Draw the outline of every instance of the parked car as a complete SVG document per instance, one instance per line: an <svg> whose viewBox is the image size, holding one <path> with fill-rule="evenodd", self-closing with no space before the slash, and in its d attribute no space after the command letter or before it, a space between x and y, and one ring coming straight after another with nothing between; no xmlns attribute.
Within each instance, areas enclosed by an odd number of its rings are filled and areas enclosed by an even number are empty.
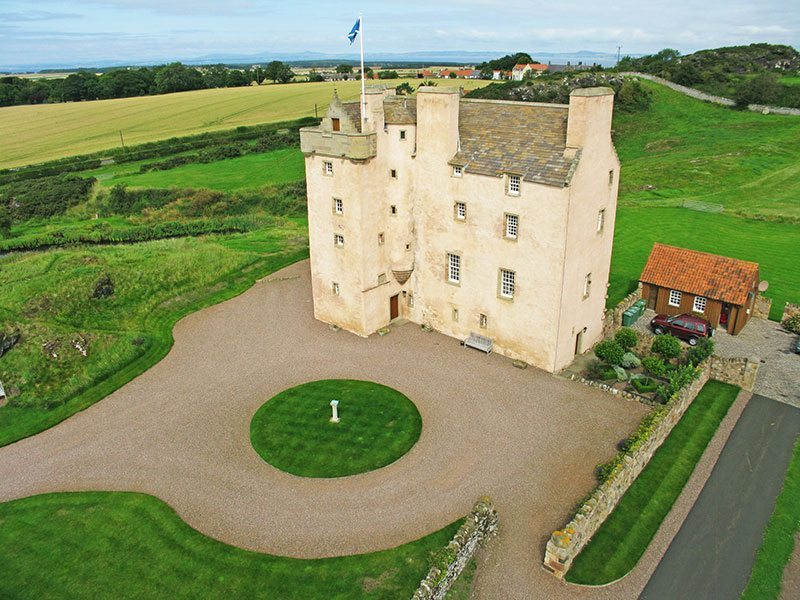
<svg viewBox="0 0 800 600"><path fill-rule="evenodd" d="M793 346L793 350L795 353L800 354L800 337L798 337Z"/></svg>
<svg viewBox="0 0 800 600"><path fill-rule="evenodd" d="M692 346L696 345L699 338L710 337L713 335L713 328L708 320L689 314L669 315L659 314L652 319L650 325L655 334L661 334L668 333L678 338L686 341Z"/></svg>

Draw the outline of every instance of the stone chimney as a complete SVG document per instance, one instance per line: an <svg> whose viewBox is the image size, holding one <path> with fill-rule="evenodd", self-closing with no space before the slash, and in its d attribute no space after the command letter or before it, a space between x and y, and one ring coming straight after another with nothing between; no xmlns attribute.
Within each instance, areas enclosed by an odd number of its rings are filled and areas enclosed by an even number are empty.
<svg viewBox="0 0 800 600"><path fill-rule="evenodd" d="M417 155L426 158L438 158L448 162L458 150L458 129L460 90L452 88L420 87L417 93Z"/></svg>
<svg viewBox="0 0 800 600"><path fill-rule="evenodd" d="M603 87L595 87L591 88L581 88L573 90L570 95L566 146L570 149L577 149L594 146L600 144L607 145L609 142L613 112L613 104L614 92L611 88Z"/></svg>

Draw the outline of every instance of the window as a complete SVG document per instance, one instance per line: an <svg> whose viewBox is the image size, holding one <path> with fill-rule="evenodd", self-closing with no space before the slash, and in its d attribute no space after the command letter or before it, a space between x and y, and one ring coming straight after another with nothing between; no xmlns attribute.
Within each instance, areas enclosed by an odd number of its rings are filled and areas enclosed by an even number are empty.
<svg viewBox="0 0 800 600"><path fill-rule="evenodd" d="M614 177L614 171L613 169L609 171L608 178L608 183L609 185L613 185Z"/></svg>
<svg viewBox="0 0 800 600"><path fill-rule="evenodd" d="M324 174L328 176L332 176L333 174L333 163L329 161L324 161L323 164L323 170Z"/></svg>
<svg viewBox="0 0 800 600"><path fill-rule="evenodd" d="M405 250L408 251L412 250L411 249L411 244L406 244L405 246Z"/></svg>
<svg viewBox="0 0 800 600"><path fill-rule="evenodd" d="M605 209L601 209L598 213L597 222L597 227L596 231L599 233L603 231L604 227L605 217Z"/></svg>
<svg viewBox="0 0 800 600"><path fill-rule="evenodd" d="M332 130L336 132L340 131L340 119L338 118L332 118Z"/></svg>
<svg viewBox="0 0 800 600"><path fill-rule="evenodd" d="M515 272L501 268L500 273L500 288L499 293L502 298L513 299L515 290Z"/></svg>
<svg viewBox="0 0 800 600"><path fill-rule="evenodd" d="M669 295L668 304L669 306L678 307L681 305L681 299L682 295L680 291L676 290L670 290Z"/></svg>
<svg viewBox="0 0 800 600"><path fill-rule="evenodd" d="M406 139L406 131L404 130L400 130L399 134L399 138L401 141Z"/></svg>
<svg viewBox="0 0 800 600"><path fill-rule="evenodd" d="M332 285L332 290L333 294L338 296L340 293L340 288L338 283L337 282L333 282Z"/></svg>
<svg viewBox="0 0 800 600"><path fill-rule="evenodd" d="M377 276L378 285L385 284L387 280L386 273L382 273Z"/></svg>
<svg viewBox="0 0 800 600"><path fill-rule="evenodd" d="M693 312L704 313L706 306L707 302L707 298L699 296L695 296L693 304Z"/></svg>
<svg viewBox="0 0 800 600"><path fill-rule="evenodd" d="M397 178L397 172L395 169L391 169L390 172L391 178Z"/></svg>
<svg viewBox="0 0 800 600"><path fill-rule="evenodd" d="M456 177L461 177L463 173L463 167L461 166L454 166L453 169L453 176Z"/></svg>
<svg viewBox="0 0 800 600"><path fill-rule="evenodd" d="M585 276L584 284L583 297L586 298L590 295L591 287L591 273L590 273Z"/></svg>
<svg viewBox="0 0 800 600"><path fill-rule="evenodd" d="M479 326L482 328L486 328L488 324L488 319L486 315L484 314L480 314L479 317Z"/></svg>
<svg viewBox="0 0 800 600"><path fill-rule="evenodd" d="M390 214L394 216L395 215L397 215L397 209L396 205L391 205L390 208Z"/></svg>
<svg viewBox="0 0 800 600"><path fill-rule="evenodd" d="M466 220L467 212L467 208L465 203L461 202L456 202L454 206L456 219L461 220Z"/></svg>
<svg viewBox="0 0 800 600"><path fill-rule="evenodd" d="M384 245L385 241L385 239L384 232L383 234L382 232L378 234L378 241L379 245Z"/></svg>
<svg viewBox="0 0 800 600"><path fill-rule="evenodd" d="M334 199L334 213L338 215L342 215L343 213L343 202L342 200L337 198L338 199Z"/></svg>
<svg viewBox="0 0 800 600"><path fill-rule="evenodd" d="M453 321L458 321L459 319L459 312L457 308L453 308L452 311L452 317Z"/></svg>
<svg viewBox="0 0 800 600"><path fill-rule="evenodd" d="M521 180L520 176L516 175L508 175L507 191L508 195L519 195L520 191Z"/></svg>
<svg viewBox="0 0 800 600"><path fill-rule="evenodd" d="M448 281L452 283L460 283L460 278L461 256L454 254L448 254Z"/></svg>
<svg viewBox="0 0 800 600"><path fill-rule="evenodd" d="M518 232L518 225L519 219L517 215L509 214L505 214L505 237L511 239L516 239Z"/></svg>
<svg viewBox="0 0 800 600"><path fill-rule="evenodd" d="M334 243L336 247L343 247L344 245L344 236L340 234L334 234Z"/></svg>

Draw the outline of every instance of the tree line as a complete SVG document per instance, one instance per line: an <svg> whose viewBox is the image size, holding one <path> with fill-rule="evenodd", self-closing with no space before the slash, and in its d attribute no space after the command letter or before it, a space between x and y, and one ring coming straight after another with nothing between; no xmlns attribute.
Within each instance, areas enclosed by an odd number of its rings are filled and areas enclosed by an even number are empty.
<svg viewBox="0 0 800 600"><path fill-rule="evenodd" d="M98 75L90 71L80 71L61 79L33 79L10 76L0 78L0 106L62 102L131 97L162 94L200 89L247 86L255 83L259 84L267 79L277 82L285 83L292 80L294 73L283 63L275 61L264 68L252 68L245 70L230 69L222 65L207 66L201 69L185 65L179 62L153 67L115 69Z"/></svg>

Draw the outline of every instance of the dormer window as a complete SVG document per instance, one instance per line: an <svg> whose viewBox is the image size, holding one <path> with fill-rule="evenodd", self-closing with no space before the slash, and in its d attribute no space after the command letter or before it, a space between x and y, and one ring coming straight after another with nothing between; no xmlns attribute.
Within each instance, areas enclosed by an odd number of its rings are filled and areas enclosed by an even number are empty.
<svg viewBox="0 0 800 600"><path fill-rule="evenodd" d="M332 118L332 130L336 132L340 132L340 119L338 118Z"/></svg>
<svg viewBox="0 0 800 600"><path fill-rule="evenodd" d="M461 166L454 166L453 169L453 176L456 177L461 177L463 173L463 167Z"/></svg>
<svg viewBox="0 0 800 600"><path fill-rule="evenodd" d="M508 175L507 180L507 194L516 196L520 194L521 181L521 177L518 175Z"/></svg>

